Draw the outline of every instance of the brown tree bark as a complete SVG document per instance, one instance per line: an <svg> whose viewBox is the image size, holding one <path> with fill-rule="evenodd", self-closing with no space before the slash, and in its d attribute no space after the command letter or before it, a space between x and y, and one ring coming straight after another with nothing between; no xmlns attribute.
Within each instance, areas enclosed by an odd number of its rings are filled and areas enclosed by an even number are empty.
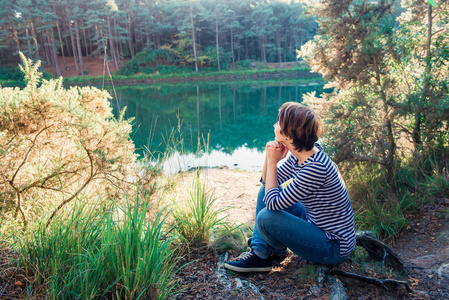
<svg viewBox="0 0 449 300"><path fill-rule="evenodd" d="M75 28L75 30L76 42L79 59L81 75L84 75L84 67L82 50L81 45L79 29L78 22L75 18L74 24Z"/></svg>

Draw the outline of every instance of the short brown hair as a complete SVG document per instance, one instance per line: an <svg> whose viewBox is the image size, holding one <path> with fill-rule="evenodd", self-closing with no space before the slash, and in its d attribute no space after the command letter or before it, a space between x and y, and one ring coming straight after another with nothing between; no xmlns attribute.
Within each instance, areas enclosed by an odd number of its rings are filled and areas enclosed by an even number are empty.
<svg viewBox="0 0 449 300"><path fill-rule="evenodd" d="M278 119L281 130L286 136L293 139L293 145L296 150L301 151L304 149L307 151L311 150L323 131L323 127L321 119L315 112L300 103L294 102L285 102L279 110Z"/></svg>

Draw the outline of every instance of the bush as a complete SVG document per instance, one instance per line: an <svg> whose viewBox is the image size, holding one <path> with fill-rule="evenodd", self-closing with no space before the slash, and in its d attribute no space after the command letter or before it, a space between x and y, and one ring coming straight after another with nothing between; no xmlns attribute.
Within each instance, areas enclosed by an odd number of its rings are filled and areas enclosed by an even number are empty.
<svg viewBox="0 0 449 300"><path fill-rule="evenodd" d="M42 208L53 209L50 219L64 206L77 197L99 195L104 199L115 198L127 192L126 180L134 171L134 163L136 159L134 152L134 144L130 138L132 128L129 120L125 120L121 117L117 120L113 116L108 93L97 88L83 87L63 88L61 79L53 80L42 80L42 75L37 71L41 62L34 64L22 55L26 85L25 89L13 88L4 88L0 90L0 150L0 175L6 184L0 185L0 197L6 200L6 211L12 213L16 219L20 213L25 227L28 221L27 214L42 213Z"/></svg>
<svg viewBox="0 0 449 300"><path fill-rule="evenodd" d="M155 64L158 61L167 61L165 62L176 64L177 60L176 55L169 49L159 49L155 50L150 50L152 51L145 50L138 53L130 60L125 63L119 70L118 73L121 75L127 75L127 76L135 74L138 72L148 74L153 72L146 71L146 68L150 68L150 66Z"/></svg>
<svg viewBox="0 0 449 300"><path fill-rule="evenodd" d="M235 63L235 64L238 70L239 69L252 69L252 64L251 60L242 60Z"/></svg>
<svg viewBox="0 0 449 300"><path fill-rule="evenodd" d="M10 80L19 81L23 79L23 75L18 67L0 67L0 80Z"/></svg>

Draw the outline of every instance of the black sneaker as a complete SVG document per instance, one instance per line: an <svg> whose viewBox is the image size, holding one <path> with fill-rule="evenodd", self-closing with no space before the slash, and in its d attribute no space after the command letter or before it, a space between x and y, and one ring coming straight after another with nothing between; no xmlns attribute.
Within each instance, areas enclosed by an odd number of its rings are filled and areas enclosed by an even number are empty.
<svg viewBox="0 0 449 300"><path fill-rule="evenodd" d="M274 260L278 261L282 261L288 256L288 252L286 250L286 253L282 255L279 255L275 253L272 253L271 256ZM248 247L250 247L251 249L252 243L252 237L251 237L247 239L247 243Z"/></svg>
<svg viewBox="0 0 449 300"><path fill-rule="evenodd" d="M236 261L228 262L224 264L225 268L237 272L267 272L271 271L272 267L272 261L271 257L264 259L259 258L253 251L247 252L239 256L240 260Z"/></svg>

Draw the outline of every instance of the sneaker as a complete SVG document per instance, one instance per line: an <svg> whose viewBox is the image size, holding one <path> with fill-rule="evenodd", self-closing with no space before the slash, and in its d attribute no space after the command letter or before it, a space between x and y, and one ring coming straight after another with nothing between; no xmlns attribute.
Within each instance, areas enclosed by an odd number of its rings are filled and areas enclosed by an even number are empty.
<svg viewBox="0 0 449 300"><path fill-rule="evenodd" d="M279 255L275 253L272 253L271 256L274 260L279 261L283 261L288 255L288 250L286 250L285 254ZM247 243L248 247L252 248L252 237L251 237L247 239Z"/></svg>
<svg viewBox="0 0 449 300"><path fill-rule="evenodd" d="M239 256L239 260L237 261L228 262L224 264L225 268L237 272L267 272L271 271L272 267L272 261L271 257L264 259L259 258L253 251L247 252Z"/></svg>

